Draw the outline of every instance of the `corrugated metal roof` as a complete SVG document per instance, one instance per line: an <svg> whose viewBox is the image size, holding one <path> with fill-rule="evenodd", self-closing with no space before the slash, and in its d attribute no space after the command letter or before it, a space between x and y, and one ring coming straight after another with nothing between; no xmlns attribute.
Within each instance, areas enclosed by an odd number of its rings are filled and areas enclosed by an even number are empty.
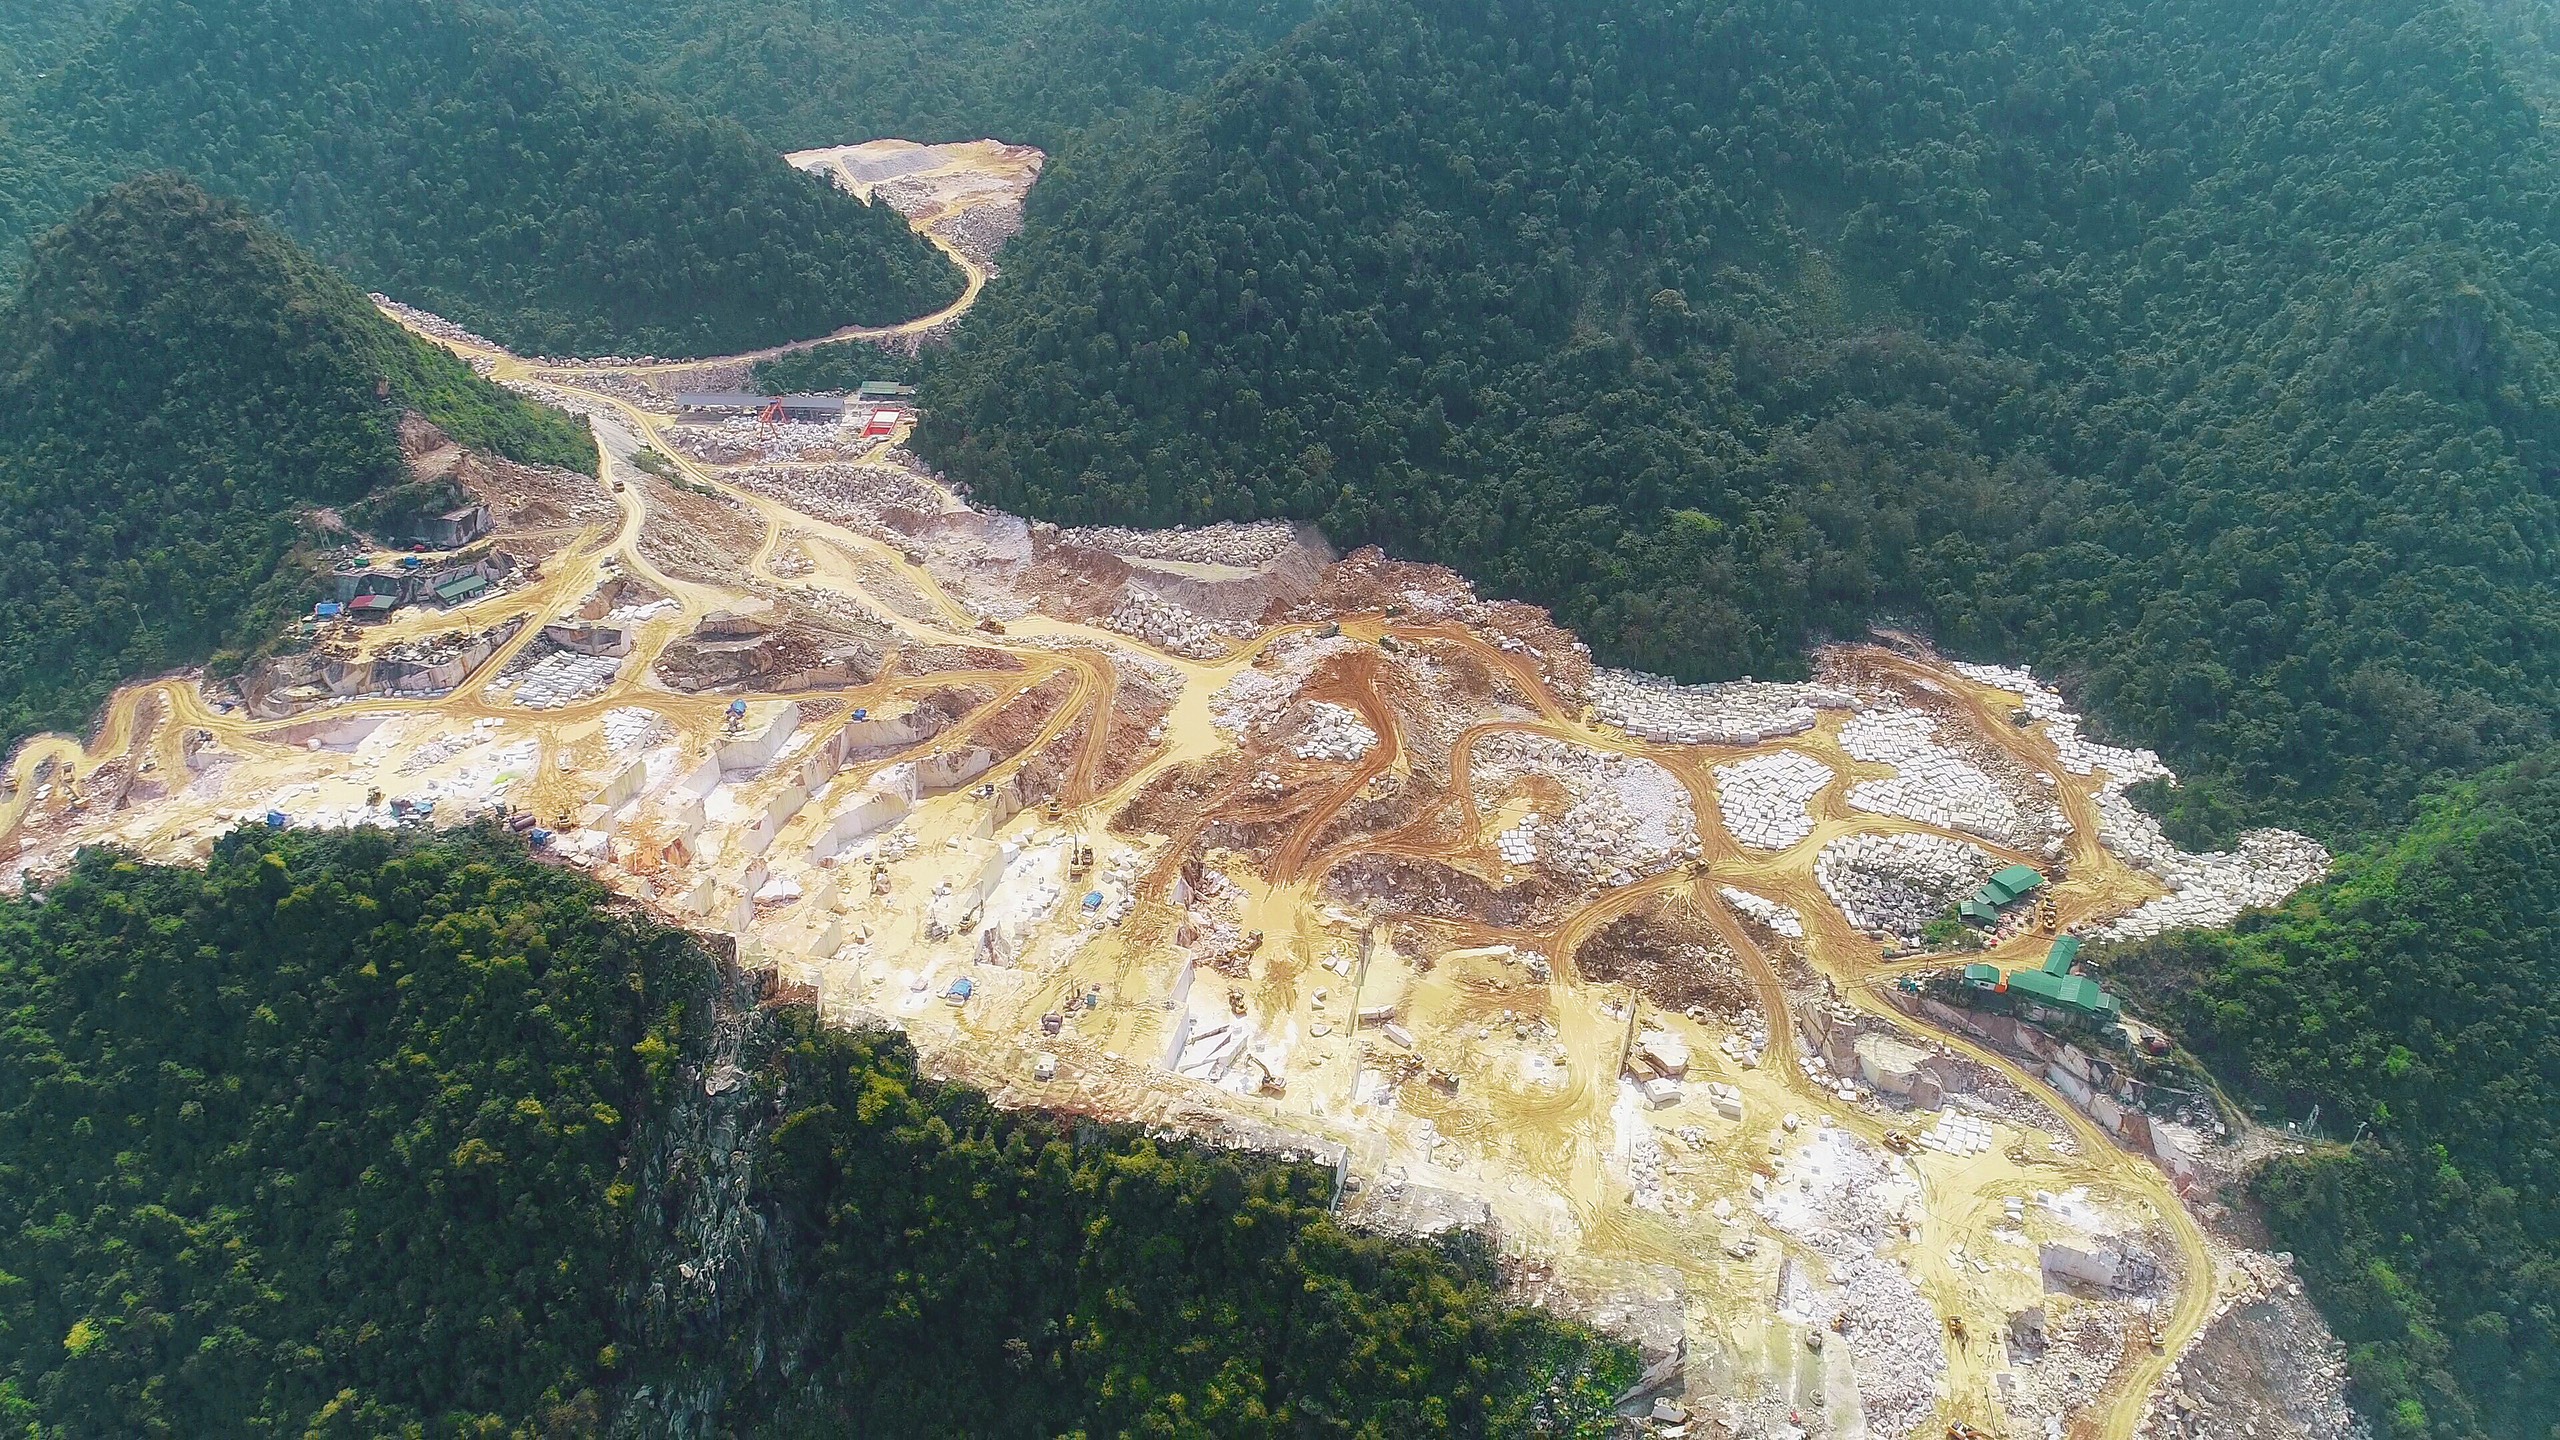
<svg viewBox="0 0 2560 1440"><path fill-rule="evenodd" d="M677 397L678 406L686 408L760 408L769 402L767 397L749 392L733 391L713 392L680 392Z"/></svg>
<svg viewBox="0 0 2560 1440"><path fill-rule="evenodd" d="M444 600L453 601L488 588L488 581L477 573L459 577L436 587L435 593Z"/></svg>
<svg viewBox="0 0 2560 1440"><path fill-rule="evenodd" d="M2057 975L2068 975L2082 944L2078 936L2064 935L2056 940L2049 951L2043 968L2049 973Z"/></svg>

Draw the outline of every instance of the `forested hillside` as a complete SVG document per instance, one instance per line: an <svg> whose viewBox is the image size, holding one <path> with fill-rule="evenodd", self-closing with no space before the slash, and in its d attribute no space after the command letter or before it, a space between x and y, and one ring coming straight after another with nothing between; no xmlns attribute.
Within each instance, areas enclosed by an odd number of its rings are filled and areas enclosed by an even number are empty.
<svg viewBox="0 0 2560 1440"><path fill-rule="evenodd" d="M686 936L614 914L605 891L493 834L255 833L230 836L203 870L153 867L92 850L37 902L0 901L0 1428L47 1437L649 1433L719 1434L980 1436L1597 1435L1630 1357L1574 1328L1494 1302L1481 1254L1347 1236L1323 1212L1330 1175L992 1108L978 1095L920 1078L903 1039L823 1031L805 1012L757 1006ZM705 1088L706 1075L733 1064L750 1084Z"/></svg>
<svg viewBox="0 0 2560 1440"><path fill-rule="evenodd" d="M2472 769L2545 740L2560 691L2555 333L2560 283L2550 139L2475 8L2460 0L2096 5L2080 0L1798 7L1773 0L1351 0L1141 139L1069 151L1031 195L1032 224L929 386L922 450L992 502L1063 520L1184 521L1281 513L1459 567L1497 591L1549 602L1608 659L1698 677L1800 671L1809 639L1911 616L1960 654L2028 658L2063 675L2116 732L2163 749L2185 774L2172 829L2194 839L2267 818L2351 837L2395 822L2431 774Z"/></svg>
<svg viewBox="0 0 2560 1440"><path fill-rule="evenodd" d="M417 409L459 441L526 461L594 470L596 450L584 424L485 383L458 360L390 325L360 293L239 208L166 175L118 186L37 243L15 301L0 312L0 750L36 728L80 729L119 680L254 642L307 602L308 568L286 562L303 537L297 508L350 501L401 476L396 427L402 409Z"/></svg>
<svg viewBox="0 0 2560 1440"><path fill-rule="evenodd" d="M2546 752L2439 799L2406 835L2345 863L2336 878L2274 913L2244 920L2237 933L2188 932L2111 955L2108 973L2157 1007L2237 1091L2296 1121L2318 1103L2324 1131L2357 1143L2276 1164L2257 1183L2278 1241L2298 1255L2314 1295L2354 1354L2355 1374L2386 1434L2544 1440L2560 1422L2560 987L2560 753Z"/></svg>
<svg viewBox="0 0 2560 1440"><path fill-rule="evenodd" d="M140 170L175 167L248 202L364 286L449 315L522 351L714 354L931 313L961 293L960 272L886 207L872 207L795 171L732 124L684 115L645 95L591 91L526 28L463 0L132 0L54 75L30 88L8 119L8 152L0 158L0 270L15 264L22 242L108 182Z"/></svg>
<svg viewBox="0 0 2560 1440"><path fill-rule="evenodd" d="M1106 115L1189 93L1282 38L1316 11L1322 0L737 0L530 0L528 6L564 47L599 70L626 73L687 107L737 120L774 149L801 149L892 136L934 143L990 137L1054 149L1074 130Z"/></svg>

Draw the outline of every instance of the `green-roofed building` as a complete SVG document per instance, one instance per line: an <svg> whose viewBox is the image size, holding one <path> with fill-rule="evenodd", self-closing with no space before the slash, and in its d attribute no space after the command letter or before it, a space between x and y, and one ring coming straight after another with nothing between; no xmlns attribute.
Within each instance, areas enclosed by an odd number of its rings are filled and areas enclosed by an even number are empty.
<svg viewBox="0 0 2560 1440"><path fill-rule="evenodd" d="M2013 864L2000 870L1980 887L1971 898L1958 906L1959 914L1967 920L1986 925L1996 925L1999 911L2046 884L2045 877L2031 867L2021 864Z"/></svg>
<svg viewBox="0 0 2560 1440"><path fill-rule="evenodd" d="M2082 942L2068 935L2056 939L2042 968L2017 968L2004 973L1995 965L1980 962L1967 965L1962 973L1963 984L1988 996L1998 996L2010 1006L2042 1007L2070 1020L2109 1024L2121 1016L2121 1002L2091 978L2070 973Z"/></svg>

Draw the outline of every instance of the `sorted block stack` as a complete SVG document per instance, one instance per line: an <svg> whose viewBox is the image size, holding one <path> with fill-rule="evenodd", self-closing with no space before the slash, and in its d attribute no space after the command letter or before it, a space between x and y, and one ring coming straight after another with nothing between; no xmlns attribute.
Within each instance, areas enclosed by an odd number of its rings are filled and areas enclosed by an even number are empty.
<svg viewBox="0 0 2560 1440"><path fill-rule="evenodd" d="M1774 933L1789 938L1802 938L1805 934L1801 915L1792 908L1758 895L1729 886L1719 888L1720 895L1736 910L1760 923Z"/></svg>
<svg viewBox="0 0 2560 1440"><path fill-rule="evenodd" d="M1661 743L1693 744L1702 743L1751 744L1812 729L1818 708L1853 708L1855 699L1840 691L1812 685L1742 682L1683 686L1665 677L1630 670L1602 669L1594 671L1587 693L1597 717L1634 735Z"/></svg>
<svg viewBox="0 0 2560 1440"><path fill-rule="evenodd" d="M1986 773L1935 739L1936 721L1924 712L1905 709L1878 709L1862 712L1842 726L1841 745L1856 760L1892 765L1899 772L1892 779L1861 781L1848 794L1851 807L1873 813L1897 815L1941 828L1960 829L2012 845L2022 843L2025 821L2017 806Z"/></svg>
<svg viewBox="0 0 2560 1440"><path fill-rule="evenodd" d="M1792 750L1756 756L1714 770L1719 811L1723 824L1737 842L1756 849L1778 850L1807 838L1814 828L1808 802L1835 778L1833 770L1816 759Z"/></svg>
<svg viewBox="0 0 2560 1440"><path fill-rule="evenodd" d="M1905 834L1888 836L1848 835L1824 845L1816 859L1816 881L1852 924L1864 930L1913 936L1963 895L1970 893L1998 868L1992 857L1972 844L1937 835Z"/></svg>

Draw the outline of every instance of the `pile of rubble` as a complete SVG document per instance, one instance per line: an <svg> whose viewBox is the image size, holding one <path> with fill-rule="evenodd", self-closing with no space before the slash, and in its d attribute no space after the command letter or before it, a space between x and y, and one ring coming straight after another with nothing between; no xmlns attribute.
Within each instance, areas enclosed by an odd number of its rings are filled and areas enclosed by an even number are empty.
<svg viewBox="0 0 2560 1440"><path fill-rule="evenodd" d="M2310 1305L2291 1269L2291 1257L2244 1250L2233 1255L2238 1276L2222 1291L2207 1326L2156 1386L2138 1434L2149 1440L2240 1440L2246 1436L2279 1440L2369 1440L2370 1430L2347 1406L2349 1378L2344 1349Z"/></svg>
<svg viewBox="0 0 2560 1440"><path fill-rule="evenodd" d="M711 421L692 421L665 430L669 445L685 456L710 463L727 464L767 461L857 460L888 443L884 437L866 436L860 423L764 422L748 414Z"/></svg>
<svg viewBox="0 0 2560 1440"><path fill-rule="evenodd" d="M2084 717L2068 708L2058 693L2042 685L2024 668L1958 663L1951 668L1967 677L2020 695L2029 718L2044 723L2057 748L2063 768L2078 776L2105 771L2108 789L2120 789L2154 778L2167 778L2171 774L2154 751L2107 746L2084 738L2079 730Z"/></svg>
<svg viewBox="0 0 2560 1440"><path fill-rule="evenodd" d="M375 305L400 323L418 333L484 350L501 350L496 343L438 315L403 304L377 293L367 296Z"/></svg>
<svg viewBox="0 0 2560 1440"><path fill-rule="evenodd" d="M2101 839L2108 849L2160 878L2171 892L2094 929L2096 937L2113 940L2143 939L2178 928L2216 928L2230 924L2244 909L2278 905L2297 890L2326 876L2333 858L2325 847L2303 835L2280 829L2258 829L2241 834L2236 851L2184 852L2168 840L2154 818L2138 810L2120 793L2111 790L2098 798Z"/></svg>
<svg viewBox="0 0 2560 1440"><path fill-rule="evenodd" d="M1470 774L1482 803L1495 799L1517 781L1534 773L1554 780L1573 798L1565 812L1531 830L1539 864L1555 874L1619 886L1699 853L1689 792L1670 772L1653 762L1573 745L1545 735L1501 732L1476 748Z"/></svg>
<svg viewBox="0 0 2560 1440"><path fill-rule="evenodd" d="M723 477L730 483L783 503L812 516L868 532L880 530L886 514L894 509L932 515L946 508L947 497L929 478L903 466L835 464L747 469Z"/></svg>
<svg viewBox="0 0 2560 1440"><path fill-rule="evenodd" d="M1993 857L1972 844L1937 835L1903 834L1886 836L1848 835L1824 845L1816 859L1816 881L1854 926L1866 931L1913 937L1965 894L1975 889L1999 867Z"/></svg>
<svg viewBox="0 0 2560 1440"><path fill-rule="evenodd" d="M1833 770L1816 759L1795 751L1778 751L1714 769L1718 803L1723 825L1738 843L1757 849L1777 851L1804 839L1812 833L1813 819L1807 803L1835 778Z"/></svg>
<svg viewBox="0 0 2560 1440"><path fill-rule="evenodd" d="M1893 1233L1900 1215L1920 1198L1917 1184L1883 1152L1825 1119L1805 1145L1775 1162L1776 1179L1762 1187L1754 1206L1765 1221L1829 1263L1825 1266L1796 1266L1780 1298L1798 1324L1834 1328L1846 1343L1868 1434L1909 1435L1935 1415L1946 1356L1939 1318L1904 1266L1877 1256L1876 1247Z"/></svg>
<svg viewBox="0 0 2560 1440"><path fill-rule="evenodd" d="M1847 796L1852 807L1869 812L1898 815L1942 828L1960 829L2013 846L2024 842L2025 821L2018 807L1989 775L1935 739L1936 719L1922 711L1905 709L1876 709L1861 712L1844 724L1840 737L1843 749L1857 760L1892 765L1898 773L1892 779L1860 781Z"/></svg>
<svg viewBox="0 0 2560 1440"><path fill-rule="evenodd" d="M1308 721L1291 746L1291 752L1299 758L1352 762L1362 759L1377 743L1378 736L1357 711L1332 702L1314 701L1308 707Z"/></svg>
<svg viewBox="0 0 2560 1440"><path fill-rule="evenodd" d="M1104 627L1137 638L1165 651L1195 659L1214 659L1228 651L1239 628L1214 622L1145 590L1133 587L1124 590L1118 605L1101 622Z"/></svg>
<svg viewBox="0 0 2560 1440"><path fill-rule="evenodd" d="M1802 917L1795 909L1764 897L1729 886L1721 886L1718 892L1735 910L1757 922L1773 933L1789 938L1802 939L1804 934Z"/></svg>
<svg viewBox="0 0 2560 1440"><path fill-rule="evenodd" d="M1220 523L1194 529L1178 527L1161 532L1118 527L1081 527L1065 530L1060 537L1068 543L1131 558L1224 565L1244 569L1260 569L1300 546L1297 529L1282 520L1247 523Z"/></svg>
<svg viewBox="0 0 2560 1440"><path fill-rule="evenodd" d="M535 379L573 386L580 390L607 394L628 402L635 408L657 415L671 416L677 413L678 407L674 396L638 377L607 372L537 373Z"/></svg>
<svg viewBox="0 0 2560 1440"><path fill-rule="evenodd" d="M1684 686L1666 677L1631 670L1595 669L1586 694L1599 719L1639 737L1661 743L1751 744L1812 729L1818 708L1853 709L1856 699L1844 692L1820 686L1749 681Z"/></svg>

